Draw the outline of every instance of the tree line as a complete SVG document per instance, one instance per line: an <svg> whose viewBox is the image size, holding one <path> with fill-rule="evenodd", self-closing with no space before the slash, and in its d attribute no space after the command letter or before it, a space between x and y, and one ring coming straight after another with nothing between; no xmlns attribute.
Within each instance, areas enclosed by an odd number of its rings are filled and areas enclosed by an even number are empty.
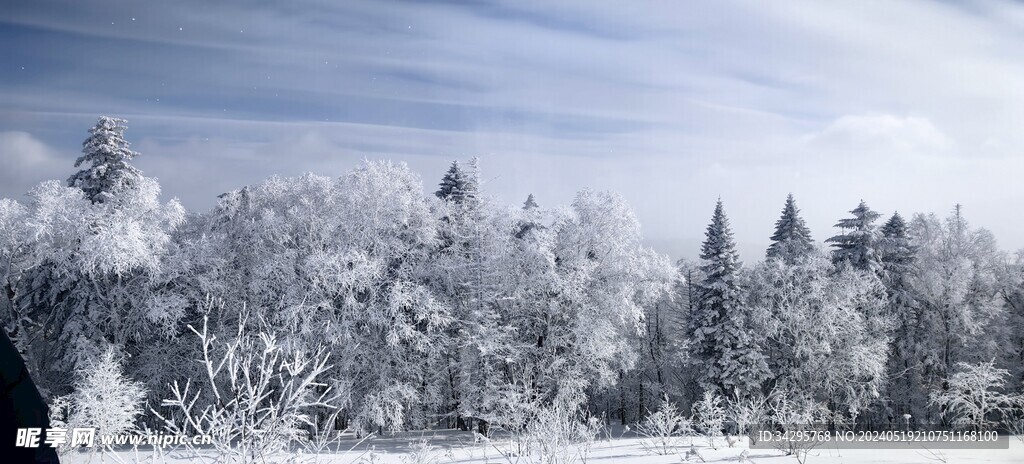
<svg viewBox="0 0 1024 464"><path fill-rule="evenodd" d="M825 251L815 243L791 194L786 200L764 259L749 267L741 263L722 201L715 206L698 261L673 261L642 245L639 223L624 199L611 192L581 191L567 207L544 208L531 194L521 206L498 205L481 190L478 161L452 162L433 195L425 195L421 179L400 162L368 161L337 178L314 175L271 179L222 194L211 211L188 212L175 200L160 202L160 185L133 167L125 120L102 117L91 130L69 180L41 182L21 200L0 199L0 271L2 321L49 399L72 395L100 359L116 354L127 375L147 391L142 420L154 420L176 383L205 376L200 360L210 348L189 335L200 328L226 340L238 333L273 335L276 347L289 355L328 352L321 381L306 388L340 392L331 405L342 411L335 426L367 431L437 427L521 429L552 405L623 423L639 422L664 400L690 407L710 393L733 405L776 394L826 407L835 419L858 423L955 421L959 413L940 398L959 387L955 376L984 369L997 391L1020 392L1024 378L1024 253L1011 256L999 250L991 232L970 226L958 205L947 219L932 214L894 215L884 220L863 201L838 223ZM200 401L218 400L206 391Z"/></svg>

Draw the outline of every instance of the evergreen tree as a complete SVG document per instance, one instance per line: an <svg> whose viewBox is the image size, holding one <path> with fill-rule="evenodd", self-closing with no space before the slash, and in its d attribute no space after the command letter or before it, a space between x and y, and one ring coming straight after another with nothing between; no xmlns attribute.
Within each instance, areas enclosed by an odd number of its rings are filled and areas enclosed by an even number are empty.
<svg viewBox="0 0 1024 464"><path fill-rule="evenodd" d="M880 259L876 250L878 239L878 233L873 223L881 215L868 207L862 199L857 208L849 212L855 217L842 219L834 226L842 229L842 233L826 240L834 246L833 255L833 261L838 264L846 261L856 269L877 272L881 270Z"/></svg>
<svg viewBox="0 0 1024 464"><path fill-rule="evenodd" d="M787 263L792 264L815 249L810 235L810 231L805 224L804 220L799 216L799 212L792 194L788 194L780 219L776 223L775 233L771 237L771 243L766 254L768 259L775 258L782 259Z"/></svg>
<svg viewBox="0 0 1024 464"><path fill-rule="evenodd" d="M888 364L889 392L891 414L900 415L909 413L914 417L923 417L923 410L926 406L918 358L917 348L921 335L918 328L920 305L911 287L910 279L912 275L916 248L912 245L907 224L899 214L895 213L881 228L880 255L883 271L882 275L888 298L889 311L895 323Z"/></svg>
<svg viewBox="0 0 1024 464"><path fill-rule="evenodd" d="M139 154L129 149L129 144L124 138L127 120L102 116L93 128L89 130L90 135L83 143L82 155L75 161L75 167L88 166L70 177L67 182L69 187L77 187L84 191L89 199L95 203L104 203L119 193L136 185L142 176L141 172L128 162Z"/></svg>
<svg viewBox="0 0 1024 464"><path fill-rule="evenodd" d="M66 187L57 181L46 181L29 193L29 209L40 216L37 232L37 264L19 279L17 312L29 322L22 324L29 333L18 334L40 340L32 344L27 356L44 389L54 394L66 393L71 387L68 369L81 367L110 344L132 356L152 338L166 335L165 329L175 325L176 306L152 297L162 282L161 272L173 231L184 220L184 211L175 199L163 205L159 201L160 186L154 179L146 178L128 162L138 154L130 150L123 136L126 121L101 116L83 144L83 152L74 165L86 167L69 178Z"/></svg>
<svg viewBox="0 0 1024 464"><path fill-rule="evenodd" d="M522 209L524 210L528 210L538 208L539 205L535 202L534 196L531 192L525 202Z"/></svg>
<svg viewBox="0 0 1024 464"><path fill-rule="evenodd" d="M540 222L539 206L535 201L533 194L529 194L522 208L522 213L515 236L518 240L524 238L527 234L536 229L545 227Z"/></svg>
<svg viewBox="0 0 1024 464"><path fill-rule="evenodd" d="M880 231L882 236L880 247L880 260L886 272L886 283L900 283L892 280L903 278L911 271L911 267L914 260L915 247L911 243L908 226L898 211L884 224Z"/></svg>
<svg viewBox="0 0 1024 464"><path fill-rule="evenodd" d="M477 399L480 388L491 380L481 369L482 357L473 344L459 345L457 341L463 336L489 341L495 337L491 330L496 322L491 309L484 303L486 262L485 249L490 243L492 230L489 226L488 211L480 194L478 180L479 170L477 158L471 158L466 169L457 161L453 161L434 195L444 201L439 229L440 246L435 252L435 261L441 270L431 279L438 293L452 310L455 322L447 329L452 346L445 351L439 369L447 373L447 384L444 392L454 423L449 425L469 431L471 417L467 416Z"/></svg>
<svg viewBox="0 0 1024 464"><path fill-rule="evenodd" d="M744 396L757 390L768 374L767 364L754 339L743 303L745 295L737 279L742 267L723 206L720 200L716 205L712 221L707 230L701 253L702 264L700 269L704 279L697 285L698 301L690 322L690 334L696 360L702 364L702 372L699 381L706 392L716 390L721 394L730 397Z"/></svg>
<svg viewBox="0 0 1024 464"><path fill-rule="evenodd" d="M464 204L477 198L479 188L476 176L476 157L470 161L471 168L469 172L465 170L459 165L458 161L453 161L449 169L443 178L435 195L443 200L450 201L457 204Z"/></svg>

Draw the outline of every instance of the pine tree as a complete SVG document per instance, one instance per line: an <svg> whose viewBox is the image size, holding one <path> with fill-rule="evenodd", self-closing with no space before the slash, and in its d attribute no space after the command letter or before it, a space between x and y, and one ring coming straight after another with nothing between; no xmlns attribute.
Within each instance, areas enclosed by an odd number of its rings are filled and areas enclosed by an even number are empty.
<svg viewBox="0 0 1024 464"><path fill-rule="evenodd" d="M835 226L844 232L825 241L833 244L833 262L838 263L847 262L856 269L877 272L881 270L880 259L876 250L878 243L878 233L873 223L881 215L870 209L862 199L857 208L849 212L855 217L841 219Z"/></svg>
<svg viewBox="0 0 1024 464"><path fill-rule="evenodd" d="M780 219L776 223L776 229L771 238L771 243L766 254L768 259L777 258L791 264L810 253L814 248L809 230L800 216L792 194L788 194Z"/></svg>
<svg viewBox="0 0 1024 464"><path fill-rule="evenodd" d="M518 225L518 229L514 236L518 239L522 239L532 231L539 228L543 230L544 226L540 223L539 206L535 201L533 194L529 194L522 208L521 218Z"/></svg>
<svg viewBox="0 0 1024 464"><path fill-rule="evenodd" d="M435 195L443 200L450 201L457 204L464 204L477 198L479 188L476 174L476 157L470 161L470 172L464 171L457 161L453 161L449 169L443 178Z"/></svg>
<svg viewBox="0 0 1024 464"><path fill-rule="evenodd" d="M912 276L916 248L912 245L907 225L899 213L895 213L881 228L882 237L879 245L880 257L883 271L882 278L887 294L889 311L895 324L888 365L890 383L889 388L890 404L893 409L892 414L909 414L913 417L923 417L923 409L927 406L921 393L924 389L920 372L917 345L921 336L918 325L920 306L918 299L912 290L910 280Z"/></svg>
<svg viewBox="0 0 1024 464"><path fill-rule="evenodd" d="M491 308L485 306L483 295L485 291L485 247L489 239L486 216L487 212L479 195L479 167L477 158L471 158L466 169L455 160L443 178L435 195L445 202L444 215L439 225L440 246L436 252L444 272L439 272L435 284L452 309L456 322L447 329L453 346L445 353L442 369L448 373L448 383L446 391L449 412L453 412L454 426L467 431L470 425L465 415L472 407L481 386L487 383L487 376L483 381L478 377L481 358L472 345L457 347L459 338L470 334L478 340L489 340L494 337L489 332L494 321L491 315Z"/></svg>
<svg viewBox="0 0 1024 464"><path fill-rule="evenodd" d="M527 210L534 209L539 207L539 206L535 201L534 196L531 192L525 202L522 209Z"/></svg>
<svg viewBox="0 0 1024 464"><path fill-rule="evenodd" d="M903 277L909 272L914 259L915 248L911 243L909 235L909 229L905 221L897 212L886 222L880 230L882 237L880 247L880 259L888 275L886 280Z"/></svg>
<svg viewBox="0 0 1024 464"><path fill-rule="evenodd" d="M119 193L136 185L142 176L141 172L128 162L139 154L130 150L129 144L124 138L127 120L101 116L93 128L89 130L90 135L83 143L82 155L76 160L75 167L86 165L88 166L68 178L68 186L81 188L93 203L102 203L108 201Z"/></svg>
<svg viewBox="0 0 1024 464"><path fill-rule="evenodd" d="M707 229L701 255L703 280L697 285L698 302L691 320L690 332L696 359L702 363L703 371L699 380L706 392L714 390L728 397L744 396L757 390L768 374L766 360L754 341L743 305L744 291L739 284L738 277L742 266L722 203L719 199L711 223Z"/></svg>

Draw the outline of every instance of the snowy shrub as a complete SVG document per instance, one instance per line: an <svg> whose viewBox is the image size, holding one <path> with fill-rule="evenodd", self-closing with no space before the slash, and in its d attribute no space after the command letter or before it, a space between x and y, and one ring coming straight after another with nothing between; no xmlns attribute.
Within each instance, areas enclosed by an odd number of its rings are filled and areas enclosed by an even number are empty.
<svg viewBox="0 0 1024 464"><path fill-rule="evenodd" d="M436 448L426 439L421 439L409 445L410 450L409 454L402 456L401 460L403 464L436 464L439 460L438 453L435 452Z"/></svg>
<svg viewBox="0 0 1024 464"><path fill-rule="evenodd" d="M769 411L772 424L781 432L792 431L807 431L822 430L824 423L830 415L829 411L823 404L819 403L805 395L801 395L794 392L781 392L770 399L769 404ZM795 457L801 464L805 463L809 452L822 443L817 440L799 439L797 440L781 440L776 443L777 448L787 454Z"/></svg>
<svg viewBox="0 0 1024 464"><path fill-rule="evenodd" d="M523 430L513 432L508 458L514 455L528 463L561 464L570 464L578 462L585 462L592 445L601 429L601 422L585 413L582 407L585 397L575 385L567 387L563 384L564 389L558 393L551 404L537 406L531 419Z"/></svg>
<svg viewBox="0 0 1024 464"><path fill-rule="evenodd" d="M727 421L735 425L737 435L742 435L750 431L751 426L765 423L767 416L767 397L763 396L757 396L746 399L734 399L728 402L726 409L726 413ZM750 438L754 441L754 436Z"/></svg>
<svg viewBox="0 0 1024 464"><path fill-rule="evenodd" d="M958 371L948 379L948 389L935 389L930 396L931 404L936 405L950 417L953 425L961 427L972 427L979 432L996 424L988 418L994 416L1009 416L1021 402L1021 396L1005 394L999 391L1003 388L1009 375L1007 370L997 368L992 361L975 364L970 364L961 362L957 364Z"/></svg>
<svg viewBox="0 0 1024 464"><path fill-rule="evenodd" d="M484 419L498 426L510 431L517 431L525 429L539 405L533 394L527 389L521 390L509 387L490 392L490 398L493 405L489 414L483 415Z"/></svg>
<svg viewBox="0 0 1024 464"><path fill-rule="evenodd" d="M1021 442L1024 443L1024 418L1019 412L1016 416L1006 420L1006 426L1008 431Z"/></svg>
<svg viewBox="0 0 1024 464"><path fill-rule="evenodd" d="M666 396L662 401L661 405L657 411L647 415L642 422L637 425L637 433L646 438L641 441L641 445L650 452L661 455L672 454L681 443L684 437L692 433L692 422L677 410L675 406Z"/></svg>
<svg viewBox="0 0 1024 464"><path fill-rule="evenodd" d="M530 452L529 456L538 458L536 462L556 464L569 464L585 460L595 439L600 431L600 421L593 417L588 417L566 404L556 404L541 410L527 428L527 434Z"/></svg>
<svg viewBox="0 0 1024 464"><path fill-rule="evenodd" d="M694 419L697 430L706 437L710 446L715 449L715 439L722 436L724 426L726 417L721 397L710 391L705 391L701 400L693 405Z"/></svg>
<svg viewBox="0 0 1024 464"><path fill-rule="evenodd" d="M208 316L204 317L202 331L189 327L201 344L202 364L207 376L199 382L208 390L206 397L188 379L183 387L176 381L171 387L172 397L163 401L162 406L170 409L170 413L153 412L163 423L167 433L179 435L208 435L212 437L213 455L192 447L185 449L197 460L211 459L215 462L259 462L284 451L292 444L304 445L310 442L308 430L315 429L314 413L318 410L335 408L332 389L321 381L322 374L329 369L327 353L322 349L310 354L300 352L286 353L272 332L261 332L255 337L246 332L246 321L243 315L234 338L222 344L208 329Z"/></svg>

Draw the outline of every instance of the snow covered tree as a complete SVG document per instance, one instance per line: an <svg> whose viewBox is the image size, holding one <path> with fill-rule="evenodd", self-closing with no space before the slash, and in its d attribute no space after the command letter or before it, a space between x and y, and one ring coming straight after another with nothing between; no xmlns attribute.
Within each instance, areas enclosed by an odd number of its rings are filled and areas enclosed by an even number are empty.
<svg viewBox="0 0 1024 464"><path fill-rule="evenodd" d="M916 346L925 390L933 390L945 382L958 362L975 363L1002 359L1008 345L1006 329L1006 313L998 294L998 274L1003 265L1004 257L997 249L994 238L989 231L971 228L958 206L944 222L934 215L916 214L911 224L912 243L916 249L917 270L912 276L911 285L922 306L916 325L921 335Z"/></svg>
<svg viewBox="0 0 1024 464"><path fill-rule="evenodd" d="M512 238L508 216L496 216L488 200L480 191L478 159L471 158L467 170L454 161L442 181L440 188L435 194L442 201L431 204L438 219L437 224L440 243L432 252L431 260L432 271L427 279L432 289L451 310L454 323L447 328L448 348L443 351L442 365L436 366L435 370L447 373L444 391L454 426L468 430L471 415L479 419L482 415L482 391L488 388L495 379L486 358L490 352L498 352L487 347L502 345L499 339L503 338L497 328L499 317L490 299L498 291L495 280L502 270L496 269L490 260L500 255L506 242Z"/></svg>
<svg viewBox="0 0 1024 464"><path fill-rule="evenodd" d="M523 209L526 210L537 208L538 208L538 204L536 202L534 198L534 197L533 193L529 194L526 200L523 205Z"/></svg>
<svg viewBox="0 0 1024 464"><path fill-rule="evenodd" d="M470 162L471 168L468 172L461 167L458 161L453 161L447 172L443 177L439 187L435 194L440 199L453 202L457 204L462 204L474 200L477 196L479 192L479 182L476 171L477 161L474 157Z"/></svg>
<svg viewBox="0 0 1024 464"><path fill-rule="evenodd" d="M207 229L200 229L194 239L200 248L217 250L224 265L204 264L195 284L211 289L230 308L247 308L253 321L263 319L281 330L284 346L296 351L326 343L335 359L326 375L338 391L350 392L351 398L340 420L363 431L380 428L398 431L412 422L423 427L422 419L415 416L421 404L431 404L436 386L427 381L430 361L444 355L445 330L451 322L450 308L427 286L432 251L438 246L438 222L423 195L421 180L404 165L388 162L368 162L335 179L309 174L296 178L276 178L224 196L220 206L206 219ZM239 316L229 311L215 319L230 326ZM198 239L211 235L220 244L208 248Z"/></svg>
<svg viewBox="0 0 1024 464"><path fill-rule="evenodd" d="M715 439L722 436L724 432L726 418L726 410L721 397L712 391L705 391L700 400L694 403L693 408L694 426L708 440L709 446L716 449Z"/></svg>
<svg viewBox="0 0 1024 464"><path fill-rule="evenodd" d="M1018 395L1008 395L1002 391L1006 384L1009 373L1006 369L995 368L993 361L974 364L961 362L957 363L957 371L947 380L948 388L937 388L931 392L930 402L941 408L954 426L971 427L980 432L989 429L996 424L991 418L999 419L1001 415L1005 415L1022 406L1022 397Z"/></svg>
<svg viewBox="0 0 1024 464"><path fill-rule="evenodd" d="M882 227L879 248L882 266L882 278L887 291L888 309L894 325L888 367L890 411L892 415L911 414L913 418L924 417L926 405L924 399L918 348L922 335L919 329L921 306L919 300L912 287L911 280L915 271L915 248L911 242L908 225L899 214L895 213Z"/></svg>
<svg viewBox="0 0 1024 464"><path fill-rule="evenodd" d="M909 228L901 215L897 212L885 223L881 229L880 255L882 264L887 276L887 281L899 278L911 271L914 260L914 247L909 236Z"/></svg>
<svg viewBox="0 0 1024 464"><path fill-rule="evenodd" d="M556 212L549 225L532 229L521 237L503 234L514 239L497 254L487 253L487 287L493 296L485 299L507 334L495 337L487 350L494 371L509 373L501 377L500 396L490 392L483 398L510 397L517 392L536 399L540 405L548 405L566 389L565 379L574 379L574 388L603 390L616 384L620 373L636 366L639 355L637 344L631 342L643 332L649 308L666 296L677 275L668 260L641 245L638 223L631 209L618 195L585 191L578 194L571 209ZM498 212L498 217L510 217L513 231L521 220L512 214ZM532 209L518 212L523 216L534 214ZM496 411L509 409L505 405Z"/></svg>
<svg viewBox="0 0 1024 464"><path fill-rule="evenodd" d="M788 264L781 260L768 260L759 264L752 274L750 290L750 305L755 318L757 330L767 338L764 344L773 378L774 388L780 391L798 391L817 402L826 403L836 412L862 411L878 399L884 380L889 339L888 321L884 314L885 294L880 282L874 274L841 266L838 270L825 255L816 251L795 264Z"/></svg>
<svg viewBox="0 0 1024 464"><path fill-rule="evenodd" d="M775 233L771 237L771 243L766 254L768 259L776 258L791 263L814 251L814 245L810 235L810 231L805 224L804 220L799 216L799 212L792 194L788 194L780 219L776 223Z"/></svg>
<svg viewBox="0 0 1024 464"><path fill-rule="evenodd" d="M126 120L102 116L89 131L90 135L83 143L82 155L75 161L75 167L87 165L68 179L68 186L82 189L91 201L101 203L123 191L134 187L143 175L128 162L139 154L129 149L130 144L125 140Z"/></svg>
<svg viewBox="0 0 1024 464"><path fill-rule="evenodd" d="M145 177L127 162L136 154L129 151L123 137L124 121L102 117L84 144L83 155L77 163L91 165L72 177L66 187L55 181L44 182L29 192L25 212L32 239L32 256L20 255L17 275L8 274L8 296L12 296L20 330L15 339L30 340L27 357L44 390L56 394L67 393L72 386L66 370L77 368L100 355L104 346L111 344L133 355L148 337L173 334L173 327L180 316L179 308L155 297L163 281L161 275L166 251L172 247L172 232L184 221L184 210L175 199L163 204L159 201L160 187L154 179Z"/></svg>
<svg viewBox="0 0 1024 464"><path fill-rule="evenodd" d="M659 406L657 410L647 415L642 421L637 424L637 433L644 438L640 443L647 451L660 455L667 455L676 451L677 447L681 446L685 436L692 434L693 430L692 421L677 410L676 405L669 400L667 396L663 396Z"/></svg>
<svg viewBox="0 0 1024 464"><path fill-rule="evenodd" d="M620 370L615 391L602 392L591 399L594 409L607 407L622 424L643 422L658 401L668 395L674 398L689 397L683 390L683 379L688 380L686 367L685 302L680 299L684 285L681 278L665 297L647 307L643 331L639 333L629 333L626 342L633 346L639 356L633 368Z"/></svg>
<svg viewBox="0 0 1024 464"><path fill-rule="evenodd" d="M1008 334L1005 352L1001 364L1007 367L1012 378L1024 380L1024 250L1018 250L1011 261L1007 262L1000 270L999 277L999 294L1005 309L1006 316L1003 326ZM1021 386L1021 393L1024 393L1024 381Z"/></svg>
<svg viewBox="0 0 1024 464"><path fill-rule="evenodd" d="M201 328L187 325L192 336L183 338L198 341L197 355L193 362L199 365L200 375L173 383L168 396L160 403L162 412L153 411L164 433L179 436L209 436L212 446L199 446L195 443L185 443L179 450L189 460L204 461L208 459L221 463L279 462L276 457L289 451L290 447L313 448L309 434L319 426L316 412L329 412L328 418L336 417L337 401L347 393L333 390L325 374L330 369L328 352L324 346L308 346L309 350L287 348L265 321L253 321L260 331L257 335L247 331L247 317L243 308L237 327L227 330L219 337L210 330L209 314L203 316Z"/></svg>
<svg viewBox="0 0 1024 464"><path fill-rule="evenodd" d="M516 239L522 239L532 231L537 228L542 228L546 227L541 222L541 216L544 214L535 201L533 194L530 193L522 208L522 213L517 215L520 217L517 229L515 233Z"/></svg>
<svg viewBox="0 0 1024 464"><path fill-rule="evenodd" d="M834 226L841 229L842 233L825 240L834 247L832 258L836 263L847 262L856 269L877 272L881 271L881 265L877 250L878 233L873 223L880 215L868 207L866 203L862 200L856 208L849 212L855 217L842 219Z"/></svg>
<svg viewBox="0 0 1024 464"><path fill-rule="evenodd" d="M108 347L101 355L82 366L75 373L77 380L74 394L57 399L51 415L56 416L53 426L70 429L84 427L95 428L97 434L122 434L134 430L136 421L142 414L146 392L141 383L135 381L125 375L119 357L112 348Z"/></svg>
<svg viewBox="0 0 1024 464"><path fill-rule="evenodd" d="M570 209L557 214L550 227L534 229L522 249L531 269L518 272L517 279L536 279L524 289L515 280L510 287L514 294L526 297L515 305L522 309L511 312L516 327L525 348L513 357L515 365L531 366L526 385L547 402L563 387L561 379L578 378L583 388L600 390L613 386L619 379L619 374L636 366L639 356L637 344L630 342L643 333L649 308L665 297L679 277L670 262L642 245L638 221L631 209L619 195L585 191L578 194Z"/></svg>
<svg viewBox="0 0 1024 464"><path fill-rule="evenodd" d="M30 209L19 202L5 198L0 200L0 284L3 290L0 294L0 320L11 335L20 349L26 349L19 341L25 330L18 330L20 325L26 322L26 318L22 318L19 301L21 297L19 292L23 287L20 282L32 269L39 265L43 254L35 237L48 227L39 227L38 223L32 222Z"/></svg>
<svg viewBox="0 0 1024 464"><path fill-rule="evenodd" d="M703 279L697 286L698 302L694 312L690 315L689 330L694 357L702 370L700 382L704 389L726 397L741 397L759 390L762 382L768 375L767 365L751 330L748 311L744 304L746 296L738 280L741 265L721 200L716 205L711 224L707 228L701 254Z"/></svg>

